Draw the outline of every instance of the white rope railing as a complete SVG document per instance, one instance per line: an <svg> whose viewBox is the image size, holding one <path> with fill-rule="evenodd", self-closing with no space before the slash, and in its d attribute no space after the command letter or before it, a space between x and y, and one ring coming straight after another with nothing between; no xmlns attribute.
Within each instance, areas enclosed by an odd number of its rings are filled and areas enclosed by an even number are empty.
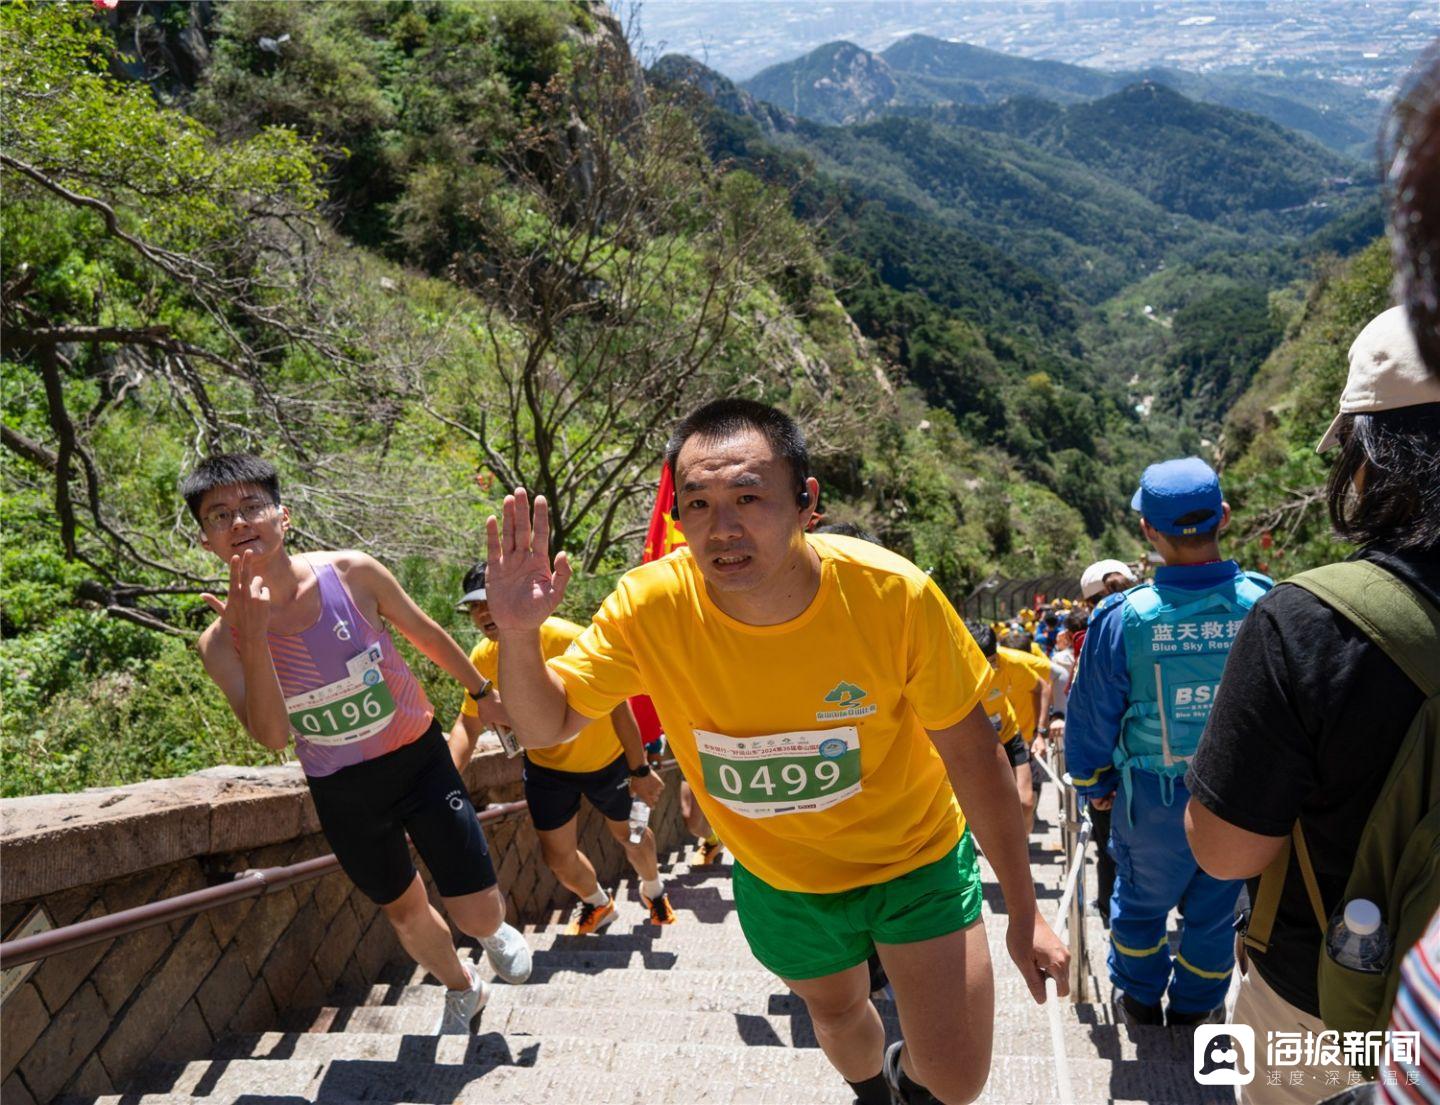
<svg viewBox="0 0 1440 1105"><path fill-rule="evenodd" d="M1071 916L1079 886L1092 826L1088 813L1081 807L1073 784L1067 773L1058 774L1043 757L1032 755L1031 762L1038 765L1061 790L1062 838L1069 839L1073 824L1074 842L1067 855L1068 868L1052 925L1057 937L1070 948L1072 964L1079 964L1072 976L1081 980L1087 968L1083 961L1085 950L1083 922L1071 928ZM1064 1038L1064 1030L1057 986L1054 978L1045 979L1047 1013L1054 1056L1058 1099L1063 1102L1075 1101Z"/></svg>

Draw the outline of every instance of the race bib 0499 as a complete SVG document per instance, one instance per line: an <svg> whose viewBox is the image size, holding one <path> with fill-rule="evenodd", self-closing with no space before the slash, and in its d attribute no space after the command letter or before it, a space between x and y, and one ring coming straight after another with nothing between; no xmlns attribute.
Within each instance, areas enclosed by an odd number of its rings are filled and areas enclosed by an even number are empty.
<svg viewBox="0 0 1440 1105"><path fill-rule="evenodd" d="M860 741L858 729L852 726L814 731L795 732L755 737L737 738L694 729L707 794L734 811L751 818L824 810L861 791Z"/></svg>
<svg viewBox="0 0 1440 1105"><path fill-rule="evenodd" d="M381 646L377 643L347 662L348 676L317 689L285 699L293 731L315 744L342 745L365 739L378 733L388 726L397 708L380 669Z"/></svg>

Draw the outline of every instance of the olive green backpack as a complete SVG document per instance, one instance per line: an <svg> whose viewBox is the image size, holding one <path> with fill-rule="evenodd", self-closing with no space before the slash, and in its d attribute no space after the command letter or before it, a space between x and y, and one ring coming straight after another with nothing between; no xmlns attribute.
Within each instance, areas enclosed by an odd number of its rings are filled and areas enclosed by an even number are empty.
<svg viewBox="0 0 1440 1105"><path fill-rule="evenodd" d="M1325 933L1330 914L1353 898L1366 898L1378 904L1392 944L1391 963L1379 974L1361 973L1339 965L1326 953L1323 938L1317 976L1321 1017L1329 1030L1365 1032L1387 1028L1405 953L1417 942L1440 905L1440 612L1410 587L1375 563L1348 560L1302 573L1286 581L1301 586L1349 620L1390 657L1425 695L1369 815L1342 900L1323 903L1300 825L1297 821L1290 839L1318 927ZM1245 937L1246 946L1266 951L1292 848L1288 846L1262 875Z"/></svg>

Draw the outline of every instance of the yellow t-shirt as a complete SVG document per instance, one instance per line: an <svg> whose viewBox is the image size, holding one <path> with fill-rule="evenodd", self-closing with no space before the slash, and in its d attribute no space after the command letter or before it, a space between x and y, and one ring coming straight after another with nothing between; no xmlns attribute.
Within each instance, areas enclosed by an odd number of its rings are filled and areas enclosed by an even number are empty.
<svg viewBox="0 0 1440 1105"><path fill-rule="evenodd" d="M1037 724L1034 690L1043 681L1050 681L1050 660L1026 652L1000 646L997 650L996 682L1013 709L1018 732L1028 744L1033 740Z"/></svg>
<svg viewBox="0 0 1440 1105"><path fill-rule="evenodd" d="M1018 724L1015 713L998 678L991 683L984 701L984 707L991 722L995 726L998 738L1002 743L1007 742L1018 734Z"/></svg>
<svg viewBox="0 0 1440 1105"><path fill-rule="evenodd" d="M713 603L689 549L632 570L622 578L589 627L551 667L564 680L570 705L587 716L601 716L617 702L642 690L651 696L675 756L712 825L739 861L767 883L783 890L827 893L884 882L940 858L955 845L964 823L940 759L925 730L945 729L968 715L988 691L992 673L973 639L939 589L913 564L868 542L844 537L811 535L806 538L821 558L821 586L806 611L784 624L754 627L731 618Z"/></svg>
<svg viewBox="0 0 1440 1105"><path fill-rule="evenodd" d="M569 772L588 772L603 769L624 752L608 711L568 742L547 748L525 750L525 756L531 762L550 769ZM547 660L562 654L583 631L580 625L551 616L540 629L542 654ZM498 644L485 637L471 650L470 662L484 677L498 683ZM479 717L478 707L468 695L463 699L462 713L472 717Z"/></svg>

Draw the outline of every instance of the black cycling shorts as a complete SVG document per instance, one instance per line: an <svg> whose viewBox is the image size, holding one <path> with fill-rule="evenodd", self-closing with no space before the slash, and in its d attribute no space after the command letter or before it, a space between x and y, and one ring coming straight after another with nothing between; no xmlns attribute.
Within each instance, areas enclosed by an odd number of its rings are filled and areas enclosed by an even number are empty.
<svg viewBox="0 0 1440 1105"><path fill-rule="evenodd" d="M1030 761L1029 747L1022 737L1017 735L1004 743L1005 751L1012 767L1017 767Z"/></svg>
<svg viewBox="0 0 1440 1105"><path fill-rule="evenodd" d="M629 769L623 753L605 767L594 772L565 772L537 765L527 759L523 771L525 797L535 828L541 831L551 831L565 826L578 812L582 795L607 819L613 821L628 821L632 800L629 788Z"/></svg>
<svg viewBox="0 0 1440 1105"><path fill-rule="evenodd" d="M343 869L359 889L379 905L391 903L404 893L416 874L406 837L407 831L443 897L456 897L488 889L497 882L488 847L468 792L455 767L440 727L435 721L419 739L383 756L346 767L331 775L307 779L323 831Z"/></svg>

